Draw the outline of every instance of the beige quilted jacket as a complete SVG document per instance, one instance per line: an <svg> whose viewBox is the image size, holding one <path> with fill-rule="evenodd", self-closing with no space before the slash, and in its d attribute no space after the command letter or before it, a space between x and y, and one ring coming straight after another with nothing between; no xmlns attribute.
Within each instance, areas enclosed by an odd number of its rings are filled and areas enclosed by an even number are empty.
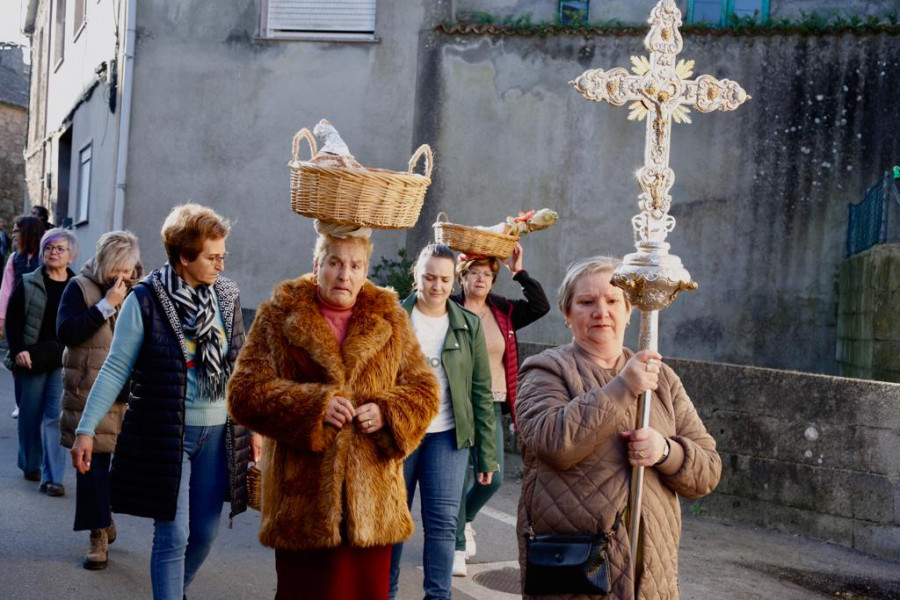
<svg viewBox="0 0 900 600"><path fill-rule="evenodd" d="M531 520L535 533L591 533L610 530L628 501L631 469L626 456L626 445L616 433L635 427L638 400L627 389L622 379L616 375L633 353L626 348L614 370L601 369L573 344L547 350L525 361L519 374L518 425L525 467L518 517L518 527L523 586L525 569L523 534ZM651 468L645 469L642 514L642 571L637 598L651 600L677 599L677 554L681 530L680 508L676 493L691 499L709 494L720 480L721 464L714 439L708 434L676 374L664 364L652 403L651 426L683 448L683 464L676 473L668 477ZM635 588L629 572L630 555L628 527L620 524L613 533L609 550L613 589L611 599L634 600Z"/></svg>

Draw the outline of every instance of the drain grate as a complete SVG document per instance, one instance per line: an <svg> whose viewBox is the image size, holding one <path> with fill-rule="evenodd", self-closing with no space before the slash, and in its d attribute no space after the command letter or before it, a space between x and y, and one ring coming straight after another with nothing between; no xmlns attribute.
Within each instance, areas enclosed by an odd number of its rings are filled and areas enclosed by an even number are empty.
<svg viewBox="0 0 900 600"><path fill-rule="evenodd" d="M512 594L520 594L521 590L520 581L520 572L519 568L508 567L500 569L486 571L476 574L473 578L474 582L483 587L496 591Z"/></svg>

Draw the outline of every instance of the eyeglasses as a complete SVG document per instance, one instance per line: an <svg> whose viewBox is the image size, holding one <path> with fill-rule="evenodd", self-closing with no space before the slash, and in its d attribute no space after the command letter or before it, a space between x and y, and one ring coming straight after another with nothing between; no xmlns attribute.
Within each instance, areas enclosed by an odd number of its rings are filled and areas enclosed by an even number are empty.
<svg viewBox="0 0 900 600"><path fill-rule="evenodd" d="M207 256L206 259L210 261L213 265L220 266L224 266L227 261L230 257L230 253L227 252L222 255L217 255Z"/></svg>
<svg viewBox="0 0 900 600"><path fill-rule="evenodd" d="M53 254L54 252L61 253L68 251L68 246L63 246L49 245L44 247L44 254Z"/></svg>
<svg viewBox="0 0 900 600"><path fill-rule="evenodd" d="M493 271L485 271L487 272L470 270L466 274L467 277L470 277L477 280L478 278L485 279L493 278Z"/></svg>

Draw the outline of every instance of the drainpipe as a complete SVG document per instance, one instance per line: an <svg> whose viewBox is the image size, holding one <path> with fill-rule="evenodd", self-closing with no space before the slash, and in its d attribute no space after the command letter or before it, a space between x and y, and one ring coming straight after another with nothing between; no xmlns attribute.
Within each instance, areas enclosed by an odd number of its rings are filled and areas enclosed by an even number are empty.
<svg viewBox="0 0 900 600"><path fill-rule="evenodd" d="M134 54L136 31L136 10L137 0L127 0L124 63L121 67L122 78L121 91L122 89L117 149L116 178L112 229L119 230L124 228L124 213L126 190L127 165L129 144L132 97Z"/></svg>

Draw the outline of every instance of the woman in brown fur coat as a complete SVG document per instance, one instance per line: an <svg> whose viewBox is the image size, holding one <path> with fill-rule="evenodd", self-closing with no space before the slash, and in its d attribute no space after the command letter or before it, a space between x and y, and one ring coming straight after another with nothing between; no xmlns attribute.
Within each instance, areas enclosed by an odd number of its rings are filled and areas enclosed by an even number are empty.
<svg viewBox="0 0 900 600"><path fill-rule="evenodd" d="M320 234L315 253L313 273L277 285L270 300L261 304L229 384L229 408L235 420L264 435L261 543L276 549L277 598L387 598L391 545L408 539L414 531L403 480L403 459L417 447L438 407L438 387L396 294L366 281L372 247L366 231L316 224Z"/></svg>
<svg viewBox="0 0 900 600"><path fill-rule="evenodd" d="M559 306L573 334L573 343L547 350L525 361L520 371L517 407L519 433L525 467L519 509L520 555L524 584L527 576L524 534L531 529L534 534L610 534L608 554L611 578L611 599L677 600L677 557L681 526L678 495L694 499L710 493L720 480L721 464L714 439L708 433L676 374L660 361L660 354L647 350L635 354L622 345L631 307L621 290L609 280L618 261L604 257L579 260L569 268L560 287ZM628 504L631 473L634 466L645 466L640 538L637 556L631 556L628 528L621 523ZM635 429L638 394L653 389L649 427ZM600 595L559 595L553 598L586 598ZM630 574L634 564L637 581Z"/></svg>

